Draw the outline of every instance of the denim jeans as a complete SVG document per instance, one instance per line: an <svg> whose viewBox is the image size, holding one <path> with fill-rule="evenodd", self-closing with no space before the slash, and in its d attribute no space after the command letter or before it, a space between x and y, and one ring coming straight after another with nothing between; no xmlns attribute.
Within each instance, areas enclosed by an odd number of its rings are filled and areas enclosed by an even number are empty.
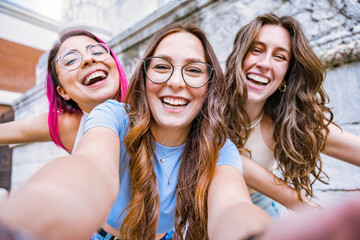
<svg viewBox="0 0 360 240"><path fill-rule="evenodd" d="M96 232L97 233L94 233L90 239L91 240L110 240L112 236L112 235L107 233L105 237ZM174 232L174 230L171 231L167 233L166 234L163 238L160 239L163 240L171 240Z"/></svg>
<svg viewBox="0 0 360 240"><path fill-rule="evenodd" d="M258 192L256 192L251 194L250 195L251 199L254 204L260 207L266 211L272 218L276 218L278 217L280 213L279 210L279 204L270 198Z"/></svg>

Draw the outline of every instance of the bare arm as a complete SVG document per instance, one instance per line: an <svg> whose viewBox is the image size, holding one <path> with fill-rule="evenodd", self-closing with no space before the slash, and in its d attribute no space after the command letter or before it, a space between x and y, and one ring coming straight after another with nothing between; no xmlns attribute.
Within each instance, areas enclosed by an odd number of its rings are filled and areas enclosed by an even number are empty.
<svg viewBox="0 0 360 240"><path fill-rule="evenodd" d="M252 204L243 178L240 172L233 167L225 165L216 166L215 174L209 189L208 202L208 225L209 239L242 239L250 235L262 232L270 222L270 218L266 212L260 208Z"/></svg>
<svg viewBox="0 0 360 240"><path fill-rule="evenodd" d="M360 136L355 135L349 132L341 130L333 124L329 124L329 134L326 140L326 145L323 153L330 156L341 160L355 165L360 167Z"/></svg>
<svg viewBox="0 0 360 240"><path fill-rule="evenodd" d="M38 142L51 141L47 121L47 114L43 114L38 116L31 118L9 122L0 124L0 145L15 144L19 143Z"/></svg>
<svg viewBox="0 0 360 240"><path fill-rule="evenodd" d="M49 239L75 239L88 239L91 235L105 219L110 208L117 195L119 180L118 172L119 160L119 137L112 131L105 128L97 127L87 131L83 137L75 154L71 156L54 160L43 168L22 187L0 204L0 220L33 233L36 239L42 240Z"/></svg>
<svg viewBox="0 0 360 240"><path fill-rule="evenodd" d="M304 203L301 202L296 191L283 181L277 177L271 172L256 162L244 156L242 156L244 172L244 177L245 181L248 186L265 195L278 202L291 210L296 211L301 207L307 206L316 207L319 206L303 195L302 196ZM307 203L307 205L304 204Z"/></svg>
<svg viewBox="0 0 360 240"><path fill-rule="evenodd" d="M42 142L51 141L51 139L48 124L48 114L46 113L31 118L9 122L0 124L0 145L27 143L38 142ZM69 150L70 153L73 147L79 126L82 114L58 114L59 118L58 122L61 139L63 143Z"/></svg>
<svg viewBox="0 0 360 240"><path fill-rule="evenodd" d="M301 214L289 216L276 222L266 230L262 236L255 240L284 240L323 239L360 239L360 232L359 228L360 216L360 196L358 196L342 205L336 206L318 211L305 211Z"/></svg>

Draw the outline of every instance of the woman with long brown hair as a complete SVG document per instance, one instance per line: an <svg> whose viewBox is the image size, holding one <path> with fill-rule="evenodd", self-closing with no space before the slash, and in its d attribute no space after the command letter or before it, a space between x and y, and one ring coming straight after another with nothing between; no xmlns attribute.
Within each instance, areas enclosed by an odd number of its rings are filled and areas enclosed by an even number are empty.
<svg viewBox="0 0 360 240"><path fill-rule="evenodd" d="M7 204L1 210L0 217L14 223L17 216L22 216L18 209L15 214L11 212L17 206L15 201L26 199L35 185L41 189L41 195L46 194L45 210L54 205L62 208L54 218L41 211L34 228L44 236L56 236L51 239L85 239L90 230L102 223L108 213L107 221L91 239L170 239L171 231L175 229L172 239L242 239L251 234L258 233L267 225L269 218L262 209L252 204L242 175L242 167L240 155L237 148L227 137L227 129L223 119L225 107L225 79L215 54L203 31L192 25L171 25L161 29L150 41L142 60L138 65L131 80L125 103L109 100L95 108L90 114L85 127L85 133L76 151L72 156L53 161L35 177L35 183L31 182L7 200ZM24 208L29 204L31 211L37 211L33 203L23 203ZM70 228L75 221L76 227ZM69 216L69 210L75 211ZM54 228L49 228L55 221ZM109 214L108 208L113 204Z"/></svg>
<svg viewBox="0 0 360 240"><path fill-rule="evenodd" d="M230 137L239 149L247 149L251 158L271 171L276 161L284 181L295 189L297 194L287 188L284 192L280 190L269 175L265 171L266 178L262 179L262 175L250 170L252 165L244 159L244 176L246 181L262 192L290 208L305 200L300 193L313 197L313 184L316 180L323 181L324 175L320 153L324 153L356 165L360 167L360 138L347 132L343 131L332 122L333 116L332 110L325 105L328 101L328 97L322 85L325 78L325 71L323 65L312 49L298 21L290 16L279 17L274 14L265 14L257 17L239 30L234 41L234 48L226 62L226 70L228 105L226 112L226 119L229 130ZM277 210L272 201L264 196L250 189L253 201L264 208L270 215L275 216ZM277 184L284 187L284 183L275 178Z"/></svg>

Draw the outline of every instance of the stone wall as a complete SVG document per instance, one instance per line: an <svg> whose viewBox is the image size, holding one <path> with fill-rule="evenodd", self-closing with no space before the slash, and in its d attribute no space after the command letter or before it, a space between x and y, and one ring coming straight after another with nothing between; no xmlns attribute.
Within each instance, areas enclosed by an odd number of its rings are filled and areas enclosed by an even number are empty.
<svg viewBox="0 0 360 240"><path fill-rule="evenodd" d="M306 0L275 0L271 1L255 0L197 0L189 1L179 0L177 1L164 1L160 8L130 27L111 38L110 44L122 63L129 79L141 57L148 41L155 32L165 25L174 22L183 23L187 22L196 24L202 27L207 34L223 67L226 59L231 50L234 37L239 28L253 19L256 15L272 11L280 15L288 14L293 16L301 22L308 37L316 52L328 69L325 87L331 99L330 105L334 109L336 123L345 129L360 136L360 74L359 70L360 62L359 46L360 36L360 3L355 0L320 0L316 1ZM360 191L360 168L326 157L324 157L324 168L330 178L330 185L316 184L316 193L321 203L326 204L339 201L343 197ZM57 154L62 155L63 151L55 153L56 148L50 143L46 145L33 144L15 147L13 161L19 164L19 169L22 164L30 163L41 165ZM16 105L16 119L21 119L22 111L26 112L32 109L39 109L46 102L45 98L35 97L36 93L42 91L40 85ZM114 1L112 7L111 14L124 12L122 1ZM22 174L14 170L14 176L13 180L16 187L23 179L17 180ZM119 23L124 20L122 16L118 16ZM43 106L41 111L46 111L47 107ZM23 105L23 101L28 101L28 104ZM110 18L117 20L116 16ZM130 13L127 17L131 17Z"/></svg>
<svg viewBox="0 0 360 240"><path fill-rule="evenodd" d="M9 145L13 150L12 162L11 187L12 191L16 189L33 175L41 167L52 159L62 156L67 155L66 151L59 148L52 142L45 142L43 143L33 143L29 144ZM39 115L48 111L48 102L45 95L44 88L44 81L24 94L16 103L14 107L16 120L23 119Z"/></svg>

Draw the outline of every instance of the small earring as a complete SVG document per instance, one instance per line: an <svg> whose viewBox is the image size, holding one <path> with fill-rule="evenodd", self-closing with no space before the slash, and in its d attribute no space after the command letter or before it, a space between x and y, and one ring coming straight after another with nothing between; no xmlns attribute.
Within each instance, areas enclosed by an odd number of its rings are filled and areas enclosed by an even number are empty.
<svg viewBox="0 0 360 240"><path fill-rule="evenodd" d="M283 81L279 87L279 91L283 93L284 92L285 92L287 87L286 82L287 81Z"/></svg>
<svg viewBox="0 0 360 240"><path fill-rule="evenodd" d="M70 96L66 95L65 97L64 95L64 99L67 101L71 99Z"/></svg>

